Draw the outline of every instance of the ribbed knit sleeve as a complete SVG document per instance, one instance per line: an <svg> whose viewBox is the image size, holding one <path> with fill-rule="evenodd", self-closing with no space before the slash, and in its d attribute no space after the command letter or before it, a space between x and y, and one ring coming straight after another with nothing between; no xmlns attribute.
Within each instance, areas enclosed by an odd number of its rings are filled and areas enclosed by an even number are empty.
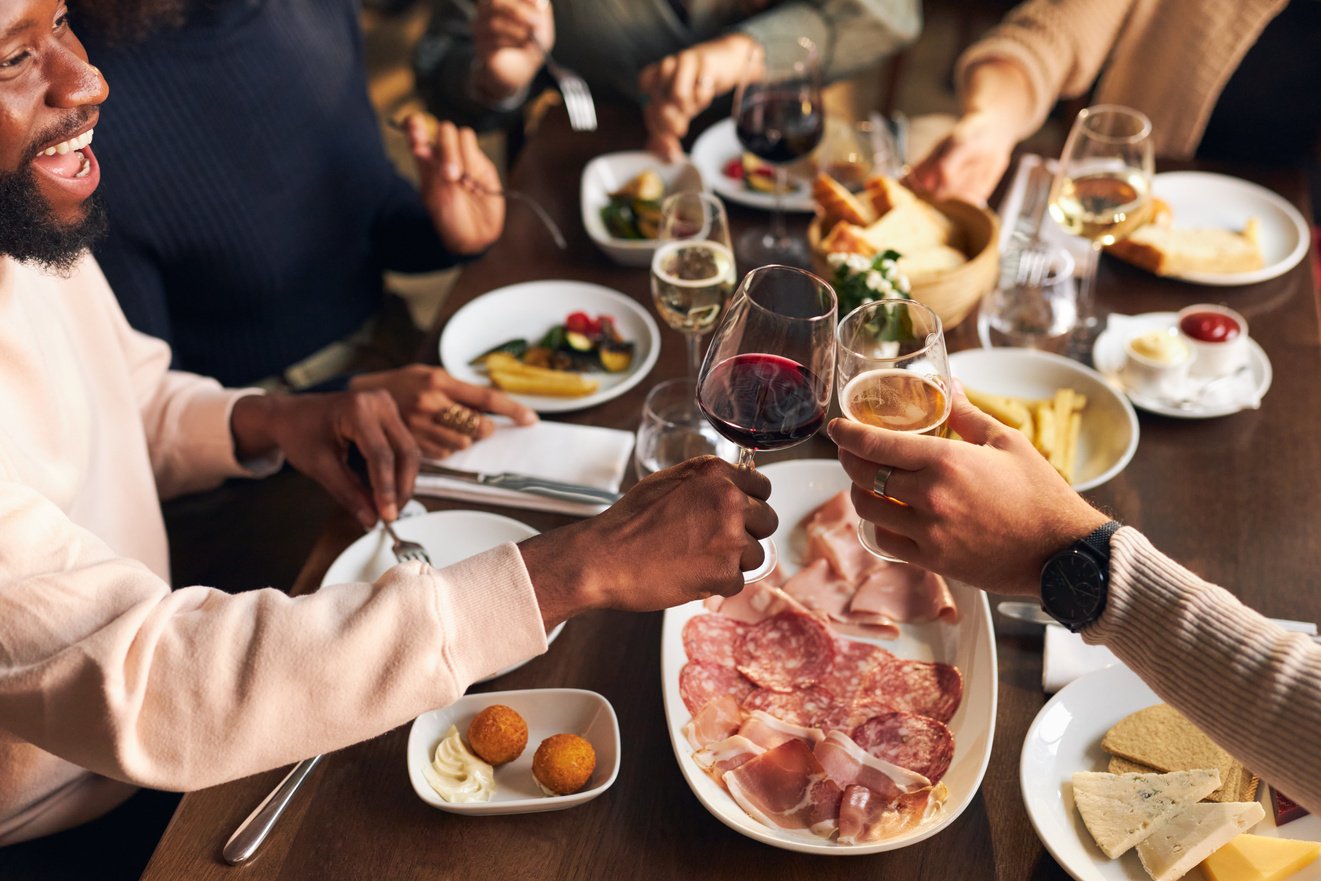
<svg viewBox="0 0 1321 881"><path fill-rule="evenodd" d="M1107 607L1100 620L1082 633L1086 642L1106 645L1165 701L1174 706L1255 773L1279 787L1314 813L1321 813L1321 648L1305 635L1284 631L1219 587L1211 585L1161 554L1136 530L1124 527L1111 538L1111 582Z"/></svg>

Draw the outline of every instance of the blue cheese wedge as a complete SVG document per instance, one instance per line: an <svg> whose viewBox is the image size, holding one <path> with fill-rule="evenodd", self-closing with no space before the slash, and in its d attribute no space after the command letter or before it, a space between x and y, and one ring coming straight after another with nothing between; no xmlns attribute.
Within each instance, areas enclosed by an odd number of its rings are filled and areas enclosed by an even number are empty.
<svg viewBox="0 0 1321 881"><path fill-rule="evenodd" d="M1202 800L1221 785L1220 775L1217 769L1199 769L1166 773L1137 773L1115 774L1100 772L1076 772L1072 778L1074 800L1088 830L1102 851L1111 859L1117 858L1144 839L1164 821L1186 807Z"/></svg>
<svg viewBox="0 0 1321 881"><path fill-rule="evenodd" d="M1136 846L1142 864L1154 881L1175 881L1236 836L1256 825L1264 816L1264 810L1258 802L1205 803L1188 806L1154 830L1148 837Z"/></svg>

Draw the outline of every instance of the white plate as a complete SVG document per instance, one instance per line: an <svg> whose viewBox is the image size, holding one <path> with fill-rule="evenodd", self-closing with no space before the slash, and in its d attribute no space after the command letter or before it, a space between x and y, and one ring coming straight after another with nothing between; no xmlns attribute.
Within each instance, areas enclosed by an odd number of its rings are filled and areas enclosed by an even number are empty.
<svg viewBox="0 0 1321 881"><path fill-rule="evenodd" d="M1119 721L1134 712L1161 701L1127 666L1113 666L1084 675L1061 690L1041 709L1027 732L1020 763L1020 784L1027 812L1037 835L1056 861L1077 881L1150 881L1133 850L1112 861L1099 850L1074 807L1070 778L1075 771L1105 771L1109 760L1099 744L1104 734ZM1263 782L1258 789L1265 808L1265 819L1251 830L1252 834L1321 841L1321 817L1307 816L1289 823L1276 832L1267 787ZM1321 881L1321 861L1290 877L1288 881ZM1184 881L1202 881L1201 869L1194 869Z"/></svg>
<svg viewBox="0 0 1321 881"><path fill-rule="evenodd" d="M1243 397L1222 397L1196 401L1186 409L1173 406L1159 399L1127 388L1118 375L1126 359L1125 344L1126 338L1108 327L1098 337L1093 348L1093 360L1098 370L1113 384L1121 388L1133 404L1147 411L1175 418L1195 419L1216 418L1239 412L1244 408ZM1270 388L1273 373L1269 358L1255 339L1248 338L1248 365L1251 376L1250 386L1258 402ZM1130 323L1127 334L1136 336L1148 331L1174 327L1177 320L1177 312L1155 312L1126 317Z"/></svg>
<svg viewBox="0 0 1321 881"><path fill-rule="evenodd" d="M540 413L565 412L587 408L617 397L640 382L654 366L660 352L660 333L648 310L626 295L599 285L579 281L549 280L521 283L490 291L460 308L446 324L439 341L440 362L454 378L479 385L489 385L489 379L468 362L503 342L522 337L534 345L552 326L562 324L570 313L583 310L593 317L603 314L612 316L623 338L636 344L630 369L619 374L591 373L600 383L597 392L574 399L531 395L511 396Z"/></svg>
<svg viewBox="0 0 1321 881"><path fill-rule="evenodd" d="M422 544L435 568L443 568L507 542L518 542L538 534L537 530L514 519L484 512L454 510L433 512L398 519L393 526L401 538ZM379 527L357 539L339 555L326 572L321 585L355 582L372 582L397 563L392 551L392 541ZM486 682L519 668L533 659L529 658L479 681ZM547 635L548 644L557 639L564 626L562 622Z"/></svg>
<svg viewBox="0 0 1321 881"><path fill-rule="evenodd" d="M693 146L691 158L708 184L722 197L747 206L773 211L777 200L773 194L757 192L748 188L742 180L736 180L725 175L723 169L730 160L740 157L744 151L738 140L733 119L726 118L707 129L699 136ZM808 181L796 180L791 172L789 180L795 183L794 189L784 194L782 206L785 211L810 213L815 210Z"/></svg>
<svg viewBox="0 0 1321 881"><path fill-rule="evenodd" d="M1175 227L1242 230L1248 219L1256 217L1260 223L1260 244L1265 264L1262 269L1238 273L1190 273L1174 277L1194 283L1215 286L1247 285L1275 278L1293 268L1306 253L1310 240L1308 225L1297 209L1277 194L1256 184L1225 175L1193 171L1159 173L1153 177L1153 194L1170 204Z"/></svg>
<svg viewBox="0 0 1321 881"><path fill-rule="evenodd" d="M691 758L693 750L681 731L690 718L679 691L679 673L687 659L682 643L682 628L691 617L705 612L699 601L666 611L662 639L662 686L670 737L680 770L699 801L721 822L752 839L786 850L836 856L863 855L901 848L932 837L954 821L969 805L981 783L990 754L995 725L998 682L997 662L989 605L982 591L951 581L950 587L960 612L958 624L903 625L903 634L896 640L869 640L903 657L954 664L964 673L964 698L949 725L955 739L955 758L942 780L950 794L941 812L900 836L865 844L843 845L802 832L765 826L753 819ZM780 565L788 575L795 572L804 539L797 525L812 510L851 484L837 460L797 460L770 464L759 470L773 482L773 503L781 522L773 538L781 556Z"/></svg>
<svg viewBox="0 0 1321 881"><path fill-rule="evenodd" d="M645 151L627 151L600 155L590 161L584 169L580 187L580 202L584 227L592 239L603 252L618 264L633 267L649 267L657 246L655 239L636 240L617 238L609 234L601 217L601 210L610 203L609 194L618 190L639 174L649 169L654 170L664 182L667 195L674 191L681 175L700 181L700 190L710 190L700 173L690 162L664 164L655 155Z"/></svg>
<svg viewBox="0 0 1321 881"><path fill-rule="evenodd" d="M450 812L479 815L549 812L577 806L597 797L614 783L620 766L620 738L617 717L610 703L601 695L588 690L557 688L496 692L464 696L449 706L419 715L410 728L406 754L409 779L418 797L431 806ZM495 768L496 791L489 802L451 803L441 798L423 776L423 768L430 763L436 747L453 724L465 739L468 726L479 711L497 703L509 706L522 716L528 725L528 745L516 760ZM580 735L592 744L598 761L585 789L567 796L544 796L532 775L532 759L539 744L546 738L560 732Z"/></svg>
<svg viewBox="0 0 1321 881"><path fill-rule="evenodd" d="M1073 487L1080 492L1099 487L1124 469L1138 448L1139 430L1136 414L1128 400L1095 371L1075 361L1050 353L1018 348L989 348L960 351L950 355L951 371L967 387L989 394L1038 399L1050 398L1058 388L1068 387L1086 396L1087 404L1083 412Z"/></svg>

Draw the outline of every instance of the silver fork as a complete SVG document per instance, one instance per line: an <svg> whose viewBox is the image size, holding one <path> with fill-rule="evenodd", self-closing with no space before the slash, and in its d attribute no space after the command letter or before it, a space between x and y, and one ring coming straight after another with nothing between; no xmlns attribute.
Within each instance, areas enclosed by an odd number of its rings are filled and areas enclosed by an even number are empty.
<svg viewBox="0 0 1321 881"><path fill-rule="evenodd" d="M571 126L576 131L595 131L597 127L597 117L594 102L589 87L580 75L555 61L549 51L533 33L529 35L532 43L536 46L543 56L547 70L555 81L564 99L565 106Z"/></svg>
<svg viewBox="0 0 1321 881"><path fill-rule="evenodd" d="M395 556L400 562L421 561L430 565L431 561L424 548L420 544L401 538L394 530L390 522L383 522L384 529L393 541L392 549Z"/></svg>

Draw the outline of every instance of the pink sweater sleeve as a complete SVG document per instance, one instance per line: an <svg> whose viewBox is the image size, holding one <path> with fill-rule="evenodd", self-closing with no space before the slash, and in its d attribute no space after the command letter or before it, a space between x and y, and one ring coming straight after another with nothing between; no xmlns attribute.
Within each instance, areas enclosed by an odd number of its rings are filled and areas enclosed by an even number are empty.
<svg viewBox="0 0 1321 881"><path fill-rule="evenodd" d="M1317 732L1321 731L1321 648L1303 634L1286 632L1243 604L1226 590L1204 581L1158 552L1136 529L1123 528L1112 537L1111 584L1106 609L1099 621L1082 633L1086 642L1105 644L1164 700L1181 711L1220 745L1258 774L1314 813L1321 813L1321 750L1317 749Z"/></svg>
<svg viewBox="0 0 1321 881"><path fill-rule="evenodd" d="M234 595L194 586L173 592L143 565L117 556L96 537L70 522L53 504L22 484L0 482L0 519L5 525L0 553L0 727L82 767L107 776L157 788L190 790L237 778L366 739L458 698L472 681L546 649L544 627L528 574L516 547L510 543L439 572L421 564L397 565L373 584L341 584L298 599L270 589Z"/></svg>

